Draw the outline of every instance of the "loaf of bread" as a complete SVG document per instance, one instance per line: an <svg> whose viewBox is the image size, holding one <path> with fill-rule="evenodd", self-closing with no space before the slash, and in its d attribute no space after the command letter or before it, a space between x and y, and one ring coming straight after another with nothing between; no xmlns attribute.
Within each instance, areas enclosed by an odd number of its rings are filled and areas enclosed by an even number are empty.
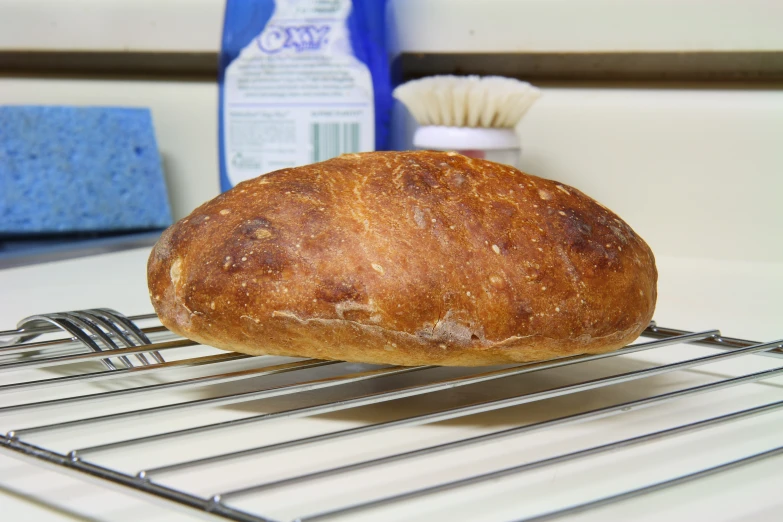
<svg viewBox="0 0 783 522"><path fill-rule="evenodd" d="M570 186L525 174L511 167L451 153L420 151L352 154L308 166L280 170L245 182L208 202L165 231L149 257L148 278L151 300L163 324L173 331L201 343L237 352L402 365L493 365L615 350L635 340L648 324L655 308L657 275L654 258L647 244L614 213Z"/></svg>

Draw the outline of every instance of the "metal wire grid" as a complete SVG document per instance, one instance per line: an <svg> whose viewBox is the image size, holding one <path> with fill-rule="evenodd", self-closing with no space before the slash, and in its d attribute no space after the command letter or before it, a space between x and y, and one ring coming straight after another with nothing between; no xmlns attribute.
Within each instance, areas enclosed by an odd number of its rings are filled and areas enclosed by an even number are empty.
<svg viewBox="0 0 783 522"><path fill-rule="evenodd" d="M68 375L23 380L0 385L0 394L22 393L23 401L0 407L0 417L74 405L91 406L107 399L126 398L130 401L161 390L199 390L206 386L285 374L295 377L293 381L271 386L262 385L249 390L93 416L89 414L70 420L29 425L0 435L0 449L55 469L159 498L220 518L245 521L262 521L274 519L236 507L236 501L255 494L396 463L412 466L423 457L600 419L734 387L783 376L783 340L763 343L725 337L717 330L692 333L652 325L642 334L652 341L641 341L613 353L572 357L487 370L477 369L470 374L434 379L315 404L298 405L274 411L95 444L60 452L32 440L39 436L57 436L74 429L96 430L106 423L129 420L153 423L156 415L230 405L285 396L299 397L306 392L336 388L398 375L431 373L435 367L365 367L327 377L307 379L306 370L345 363L307 359L221 372L223 364L245 359L249 356L216 351L202 356L186 356L166 361L156 355L154 364L119 367L105 365L109 357L125 357L145 352L172 353L197 346L190 340L175 338L160 325L141 329L155 340L148 344L87 353L75 339L61 339L23 342L0 348L0 374L100 361L106 366L90 368ZM706 365L758 355L778 358L775 367L652 395L639 399L408 450L250 484L209 495L198 495L163 484L165 476L174 472L196 472L210 465L332 441L356 438L393 429L426 425L579 393ZM294 433L284 440L153 467L129 473L96 463L98 456L131 450L149 443L175 443L185 437L245 426L260 429L271 421L315 416L414 397L425 400L437 392L518 376L651 351L682 342L720 349L705 355L502 398L495 398L441 410L305 436ZM783 409L783 394L779 400L643 434L422 487L298 516L295 520L310 521L330 519L428 496L614 451L716 427ZM664 489L782 454L782 445L705 468L696 469L670 478L523 519L550 520ZM120 382L138 376L149 377L187 368L204 369L203 375L46 400L29 400L39 391L74 383ZM28 324L25 334L46 334L54 330L43 323ZM0 332L0 338L19 337L20 331ZM142 323L155 316L136 316L129 319ZM108 336L118 336L118 332L107 331Z"/></svg>

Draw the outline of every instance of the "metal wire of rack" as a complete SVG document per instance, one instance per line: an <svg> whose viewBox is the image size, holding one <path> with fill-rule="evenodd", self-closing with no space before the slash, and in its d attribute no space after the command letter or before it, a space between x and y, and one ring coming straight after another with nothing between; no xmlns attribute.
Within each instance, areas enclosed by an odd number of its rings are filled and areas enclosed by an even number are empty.
<svg viewBox="0 0 783 522"><path fill-rule="evenodd" d="M459 368L372 366L319 360L248 356L223 352L174 336L148 315L127 318L117 313L119 329L99 321L85 324L89 343L71 330L62 338L57 321L27 321L17 330L0 332L0 435L0 451L49 467L221 519L244 521L314 521L364 515L387 509L396 520L405 505L484 486L641 447L670 444L672 440L704 432L715 433L783 410L783 340L761 343L722 336L719 330L690 332L650 325L639 341L615 352L491 368ZM552 506L498 513L499 519L552 520L610 505L782 455L783 445L769 444L694 463L620 487L604 488ZM725 404L724 410L683 421L670 413L654 415L655 410L696 400ZM467 451L480 452L479 462L433 475L422 462ZM596 426L566 449L526 451L532 439L546 445L574 428ZM341 493L316 501L301 499L325 481L337 482ZM729 401L721 392L763 385L763 393L734 394ZM601 428L602 420L627 419L619 433ZM368 472L394 484L381 487L364 486ZM279 492L288 490L280 509L267 511ZM138 326L139 345L126 338ZM300 421L322 419L316 428ZM417 429L415 438L395 435ZM139 356L139 365L130 364L130 355ZM377 472L395 466L398 474ZM96 339L104 341L104 349L94 347ZM40 334L56 338L34 341ZM749 362L737 372L737 361ZM657 359L664 352L676 358Z"/></svg>

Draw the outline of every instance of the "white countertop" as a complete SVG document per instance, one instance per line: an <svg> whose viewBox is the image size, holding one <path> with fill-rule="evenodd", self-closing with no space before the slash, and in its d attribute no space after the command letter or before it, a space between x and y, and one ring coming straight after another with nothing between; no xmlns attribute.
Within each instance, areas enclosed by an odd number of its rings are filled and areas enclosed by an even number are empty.
<svg viewBox="0 0 783 522"><path fill-rule="evenodd" d="M64 261L0 270L0 286L3 298L0 305L0 330L13 329L19 319L35 313L91 308L101 303L130 315L152 311L145 288L145 265L148 248ZM193 515L183 514L114 490L65 475L51 472L0 453L0 501L4 519L24 521L108 520L115 521L162 521L193 520Z"/></svg>
<svg viewBox="0 0 783 522"><path fill-rule="evenodd" d="M724 335L762 341L783 337L783 263L680 258L658 256L659 282L659 297L654 319L661 325L688 330L721 328ZM141 248L128 251L38 265L0 270L0 287L5 298L0 301L0 329L14 328L18 320L33 314L95 307L100 306L114 308L128 316L152 312L146 285L146 264L149 248Z"/></svg>
<svg viewBox="0 0 783 522"><path fill-rule="evenodd" d="M658 305L655 318L661 326L692 330L720 328L724 335L766 341L783 337L783 264L686 259L664 257L658 259L660 277ZM129 251L0 271L0 286L3 290L3 298L0 302L0 330L13 328L17 320L30 314L102 306L114 308L129 315L151 312L144 278L148 248ZM0 500L5 518L18 520L170 520L189 519L192 515L172 511L118 492L47 471L0 454ZM772 520L770 511L764 513L761 505L760 520ZM766 494L767 502L778 502L773 495ZM725 520L735 520L728 515L732 510L726 510ZM733 513L741 518L743 511Z"/></svg>

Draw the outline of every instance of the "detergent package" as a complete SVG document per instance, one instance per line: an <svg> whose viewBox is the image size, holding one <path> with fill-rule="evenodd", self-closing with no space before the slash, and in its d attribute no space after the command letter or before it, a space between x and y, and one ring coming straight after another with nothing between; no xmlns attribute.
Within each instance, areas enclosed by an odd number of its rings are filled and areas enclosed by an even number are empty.
<svg viewBox="0 0 783 522"><path fill-rule="evenodd" d="M277 170L325 160L346 153L387 149L392 102L389 63L386 46L386 0L226 0L219 74L219 150L221 191L227 190L244 180Z"/></svg>

